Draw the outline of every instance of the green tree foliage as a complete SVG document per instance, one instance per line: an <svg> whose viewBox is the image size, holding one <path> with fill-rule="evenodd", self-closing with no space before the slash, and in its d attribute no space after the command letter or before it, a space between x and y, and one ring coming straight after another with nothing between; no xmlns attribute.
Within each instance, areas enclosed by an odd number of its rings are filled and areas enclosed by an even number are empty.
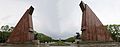
<svg viewBox="0 0 120 47"><path fill-rule="evenodd" d="M10 32L0 32L0 42L3 43L6 41L10 34Z"/></svg>
<svg viewBox="0 0 120 47"><path fill-rule="evenodd" d="M1 32L10 32L15 28L13 27L9 27L9 25L4 25L6 26L1 26L1 29L0 27Z"/></svg>
<svg viewBox="0 0 120 47"><path fill-rule="evenodd" d="M11 27L8 26L10 25L4 25L6 26L1 26L0 31L0 42L3 42L1 43L5 42L10 34L10 32L14 29Z"/></svg>
<svg viewBox="0 0 120 47"><path fill-rule="evenodd" d="M107 28L110 32L113 40L116 41L120 41L120 25L113 24L115 25L106 25Z"/></svg>
<svg viewBox="0 0 120 47"><path fill-rule="evenodd" d="M52 40L52 38L48 36L41 33L38 33L37 38L39 40L41 41L39 42L51 42Z"/></svg>
<svg viewBox="0 0 120 47"><path fill-rule="evenodd" d="M75 42L75 37L71 37L65 40L68 42Z"/></svg>
<svg viewBox="0 0 120 47"><path fill-rule="evenodd" d="M2 33L3 32L8 32L9 30L9 26L7 25L3 26L1 28Z"/></svg>

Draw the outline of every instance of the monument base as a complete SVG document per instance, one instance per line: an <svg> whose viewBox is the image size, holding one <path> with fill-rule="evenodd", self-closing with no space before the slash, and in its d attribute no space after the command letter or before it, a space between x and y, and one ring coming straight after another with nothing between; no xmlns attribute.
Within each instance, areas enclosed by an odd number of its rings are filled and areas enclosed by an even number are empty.
<svg viewBox="0 0 120 47"><path fill-rule="evenodd" d="M75 43L78 44L82 41L79 39L75 39Z"/></svg>
<svg viewBox="0 0 120 47"><path fill-rule="evenodd" d="M37 45L33 44L8 44L4 45L0 45L0 47L49 47L48 44L41 44Z"/></svg>
<svg viewBox="0 0 120 47"><path fill-rule="evenodd" d="M39 40L33 40L33 42L32 40L33 44L38 44L36 45L40 44L40 41Z"/></svg>
<svg viewBox="0 0 120 47"><path fill-rule="evenodd" d="M76 44L76 46L81 47L120 47L120 43L118 42L81 42L78 44Z"/></svg>
<svg viewBox="0 0 120 47"><path fill-rule="evenodd" d="M22 43L17 43L19 42L13 43L4 43L4 44L2 43L1 42L0 47L3 46L8 46L15 47L19 46L24 47L38 47L36 46L41 47L47 47L49 45L47 44L40 44L39 40L31 40L33 41L29 41Z"/></svg>

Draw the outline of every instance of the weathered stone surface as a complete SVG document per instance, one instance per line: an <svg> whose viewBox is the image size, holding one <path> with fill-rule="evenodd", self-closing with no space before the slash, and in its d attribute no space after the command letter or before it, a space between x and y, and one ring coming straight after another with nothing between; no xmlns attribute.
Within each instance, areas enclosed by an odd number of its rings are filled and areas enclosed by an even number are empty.
<svg viewBox="0 0 120 47"><path fill-rule="evenodd" d="M89 7L89 6L81 1L80 6L83 13L82 18L82 29L81 27L82 33L82 40L85 41L112 41L112 40L111 36L107 30L106 26L105 28L104 26L95 14Z"/></svg>
<svg viewBox="0 0 120 47"><path fill-rule="evenodd" d="M84 43L76 44L76 46L81 47L120 47L120 43L118 42L99 42L95 43L97 42L91 42L93 43L90 42L86 42L88 43Z"/></svg>
<svg viewBox="0 0 120 47"><path fill-rule="evenodd" d="M9 43L22 43L34 40L33 27L32 18L32 14L34 10L35 9L31 6L24 14L22 17L13 30L7 41Z"/></svg>

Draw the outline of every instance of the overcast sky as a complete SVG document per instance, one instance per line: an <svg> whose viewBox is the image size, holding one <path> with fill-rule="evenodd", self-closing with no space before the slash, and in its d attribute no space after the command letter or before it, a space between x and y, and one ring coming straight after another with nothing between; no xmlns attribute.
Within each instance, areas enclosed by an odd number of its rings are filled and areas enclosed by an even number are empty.
<svg viewBox="0 0 120 47"><path fill-rule="evenodd" d="M34 30L38 32L43 33L56 39L62 38L63 39L76 35L75 33L77 32L81 32L80 30L82 15L80 14L82 14L81 10L79 6L79 4L81 0L0 0L0 26L5 25L15 26L18 22L27 9L32 5L35 9L35 10L32 16L33 20L34 28ZM102 22L104 25L109 24L120 24L120 0L84 0L84 2L90 6L90 7L95 13Z"/></svg>

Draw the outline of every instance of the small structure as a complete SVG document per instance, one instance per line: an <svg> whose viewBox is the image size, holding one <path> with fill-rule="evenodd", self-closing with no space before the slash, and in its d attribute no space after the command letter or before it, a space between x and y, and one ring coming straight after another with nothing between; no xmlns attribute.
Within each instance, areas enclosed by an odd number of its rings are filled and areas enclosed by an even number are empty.
<svg viewBox="0 0 120 47"><path fill-rule="evenodd" d="M34 33L32 19L32 14L34 10L35 9L31 6L24 14L22 17L13 30L11 34L6 42L9 43L29 43L30 42L31 44L32 40L34 40Z"/></svg>
<svg viewBox="0 0 120 47"><path fill-rule="evenodd" d="M77 31L76 35L77 33L75 40L76 43L79 44L81 40L80 35Z"/></svg>
<svg viewBox="0 0 120 47"><path fill-rule="evenodd" d="M81 9L83 14L82 15L82 27L81 25L82 36L81 37L82 41L113 41L111 37L111 36L107 30L107 29L98 18L95 14L90 8L88 5L81 1L80 6Z"/></svg>

